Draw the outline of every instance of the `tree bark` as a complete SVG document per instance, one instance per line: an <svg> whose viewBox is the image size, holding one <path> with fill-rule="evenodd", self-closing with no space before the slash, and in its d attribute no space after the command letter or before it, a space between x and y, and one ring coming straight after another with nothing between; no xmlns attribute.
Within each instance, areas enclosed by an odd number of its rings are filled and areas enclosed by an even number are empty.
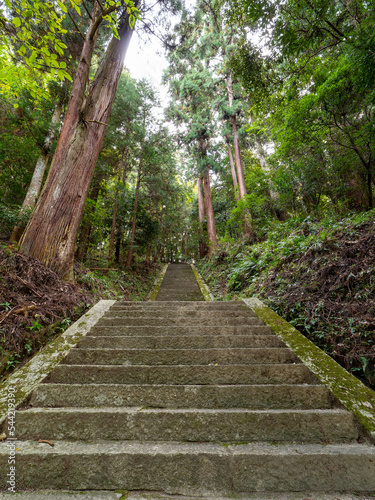
<svg viewBox="0 0 375 500"><path fill-rule="evenodd" d="M211 194L209 173L208 170L204 174L204 191L205 205L207 217L207 227L209 243L208 254L210 258L217 247L217 243L216 230L213 211Z"/></svg>
<svg viewBox="0 0 375 500"><path fill-rule="evenodd" d="M230 145L229 139L228 135L226 138L226 142L228 154L230 165L232 178L234 187L235 197L235 198L238 203L239 198L238 193L238 183L237 179L236 170Z"/></svg>
<svg viewBox="0 0 375 500"><path fill-rule="evenodd" d="M92 19L85 41L63 127L46 183L36 208L21 241L21 252L38 259L53 270L66 281L74 282L73 267L74 248L86 198L105 132L107 122L109 118L118 83L123 67L124 59L132 34L127 15L123 18L119 27L119 39L113 38L99 67L86 99L85 93L92 56L98 31L98 18L96 14L97 4L95 3Z"/></svg>
<svg viewBox="0 0 375 500"><path fill-rule="evenodd" d="M63 100L60 96L51 119L51 124L44 142L43 148L37 161L29 187L22 205L22 209L28 207L33 208L35 205L40 192L45 172L48 162L51 145L55 135L54 125L55 125L59 122L63 107ZM10 243L14 243L19 241L25 228L26 227L16 226L13 230L12 234L10 238Z"/></svg>
<svg viewBox="0 0 375 500"><path fill-rule="evenodd" d="M133 250L135 238L136 223L137 217L137 210L138 206L139 194L141 180L142 162L142 157L139 165L138 174L135 195L134 209L131 233L131 237L129 249L127 258L126 267L130 267L132 263Z"/></svg>
<svg viewBox="0 0 375 500"><path fill-rule="evenodd" d="M237 173L239 189L240 198L242 199L247 193L243 167L241 157L238 135L238 130L236 116L233 114L231 118L235 161ZM252 234L252 220L250 212L247 209L244 216L244 232L246 236L250 237ZM228 75L227 80L227 87L230 107L234 106L233 105L233 91L232 80L230 75Z"/></svg>
<svg viewBox="0 0 375 500"><path fill-rule="evenodd" d="M204 197L202 191L202 180L200 176L198 176L197 184L198 188L198 198L199 220L199 254L201 259L206 256L208 251L207 246L205 242L204 229L203 225L205 216L205 206Z"/></svg>

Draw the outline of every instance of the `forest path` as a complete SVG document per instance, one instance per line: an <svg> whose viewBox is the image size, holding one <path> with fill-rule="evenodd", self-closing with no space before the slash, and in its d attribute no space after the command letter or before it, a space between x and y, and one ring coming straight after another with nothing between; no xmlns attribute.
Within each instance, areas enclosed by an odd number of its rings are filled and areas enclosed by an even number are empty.
<svg viewBox="0 0 375 500"><path fill-rule="evenodd" d="M205 301L192 269L190 265L186 264L169 264L160 289L157 296L156 301Z"/></svg>
<svg viewBox="0 0 375 500"><path fill-rule="evenodd" d="M276 330L283 321L276 313L275 326L269 327L264 309L253 298L242 301L204 301L193 272L188 265L175 264L168 267L156 301L135 302L103 301L93 308L99 309L90 326L84 317L63 334L77 338L66 356L38 381L28 398L15 413L15 431L17 442L0 442L0 470L13 475L16 487L23 499L66 498L64 491L81 492L84 498L118 498L139 499L185 500L189 498L219 500L227 498L287 500L366 498L367 492L375 490L375 446L367 441L352 413L346 410L309 367L303 353L299 357ZM15 469L10 471L10 445L16 447ZM0 473L0 490L7 491L9 476ZM41 370L36 356L34 371ZM370 400L365 400L365 410L369 412ZM0 433L9 428L10 419ZM60 353L49 351L50 358ZM331 378L337 377L337 371L332 371ZM10 497L0 492L0 499ZM87 326L86 333L77 334ZM198 300L187 300L194 295Z"/></svg>

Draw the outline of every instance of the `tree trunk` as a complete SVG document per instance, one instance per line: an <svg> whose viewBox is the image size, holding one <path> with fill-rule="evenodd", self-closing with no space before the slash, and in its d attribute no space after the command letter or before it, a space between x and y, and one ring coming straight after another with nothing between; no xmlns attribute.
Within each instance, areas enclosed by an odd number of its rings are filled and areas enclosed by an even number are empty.
<svg viewBox="0 0 375 500"><path fill-rule="evenodd" d="M234 148L235 161L237 173L239 189L240 194L240 198L243 198L247 193L242 163L238 137L238 130L236 116L232 114L231 118ZM233 93L232 80L230 74L227 78L227 88L228 90L229 104L231 108L233 105Z"/></svg>
<svg viewBox="0 0 375 500"><path fill-rule="evenodd" d="M118 207L118 186L122 180L124 184L126 177L126 172L128 147L125 145L121 158L118 171L118 183L116 188L115 199L110 237L110 243L109 248L108 261L111 262L113 258L113 252L115 236L116 223Z"/></svg>
<svg viewBox="0 0 375 500"><path fill-rule="evenodd" d="M134 210L131 233L131 239L127 258L126 267L130 267L132 263L133 250L135 238L136 223L137 217L137 210L138 206L139 194L141 179L142 162L142 158L141 158L139 166L138 173L135 196L134 209Z"/></svg>
<svg viewBox="0 0 375 500"><path fill-rule="evenodd" d="M127 16L122 19L119 29L119 39L113 38L97 71L93 82L85 100L85 92L93 52L98 31L97 29L98 21L95 13L98 4L95 3L92 19L85 41L63 127L47 180L34 213L26 229L21 242L21 252L38 259L44 264L52 269L62 278L68 281L74 282L73 267L74 247L89 187L99 153L123 66L125 54L132 35Z"/></svg>
<svg viewBox="0 0 375 500"><path fill-rule="evenodd" d="M28 207L33 208L39 195L41 188L45 172L48 162L51 145L55 135L55 131L53 126L59 122L63 107L63 98L60 97L57 103L51 119L51 124L44 143L43 148L37 161L29 187L22 205L22 209ZM25 228L17 225L13 230L12 234L10 238L10 243L18 242L20 239Z"/></svg>
<svg viewBox="0 0 375 500"><path fill-rule="evenodd" d="M115 262L119 264L120 258L121 245L122 233L123 235L122 231L118 235L116 239L115 252Z"/></svg>
<svg viewBox="0 0 375 500"><path fill-rule="evenodd" d="M83 262L86 258L87 253L89 245L91 232L92 228L92 224L88 222L88 224L82 231L76 251L75 258L81 262ZM94 185L90 194L90 198L95 202L93 209L93 214L95 211L96 203L98 199L100 193L102 177L99 177L96 181Z"/></svg>
<svg viewBox="0 0 375 500"><path fill-rule="evenodd" d="M148 242L147 246L146 255L146 268L149 268L150 256L150 245Z"/></svg>
<svg viewBox="0 0 375 500"><path fill-rule="evenodd" d="M199 254L201 259L205 257L207 254L208 249L205 241L204 228L203 224L205 216L205 211L204 198L202 190L202 180L199 175L197 183L198 187L198 198L199 220Z"/></svg>
<svg viewBox="0 0 375 500"><path fill-rule="evenodd" d="M226 140L226 142L228 154L230 165L232 178L234 187L235 197L235 198L238 203L239 198L238 193L238 183L237 179L236 170L234 163L233 157L229 141L229 137L227 135Z"/></svg>
<svg viewBox="0 0 375 500"><path fill-rule="evenodd" d="M231 118L234 149L235 161L237 173L239 189L240 198L242 199L247 193L243 168L239 144L237 123L236 116L232 114ZM247 209L244 215L244 235L250 237L252 234L252 218L250 213ZM233 91L232 80L230 75L228 75L227 80L227 87L230 107L234 106L233 105Z"/></svg>
<svg viewBox="0 0 375 500"><path fill-rule="evenodd" d="M167 214L165 212L164 220L163 237L161 249L160 254L160 261L163 262L164 262L166 251L165 253L166 237L166 232L167 228L166 223L166 218Z"/></svg>
<svg viewBox="0 0 375 500"><path fill-rule="evenodd" d="M205 205L207 217L207 227L209 243L209 247L208 254L210 258L217 247L216 229L215 225L213 209L212 204L209 173L208 170L204 174L204 191Z"/></svg>

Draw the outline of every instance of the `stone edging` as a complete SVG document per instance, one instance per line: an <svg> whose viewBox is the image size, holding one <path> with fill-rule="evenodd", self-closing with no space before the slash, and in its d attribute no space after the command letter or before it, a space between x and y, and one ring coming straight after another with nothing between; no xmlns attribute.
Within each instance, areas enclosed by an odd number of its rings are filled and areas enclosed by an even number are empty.
<svg viewBox="0 0 375 500"><path fill-rule="evenodd" d="M205 283L199 272L194 264L190 264L195 276L201 291L204 297L205 301L214 301L214 297Z"/></svg>
<svg viewBox="0 0 375 500"><path fill-rule="evenodd" d="M15 387L15 407L17 408L44 378L64 359L71 349L77 345L78 341L88 333L91 328L108 310L117 301L113 300L101 300L95 305L64 332L47 345L27 363L8 378L5 382L0 385L0 426L6 418L8 411L8 390L10 386Z"/></svg>
<svg viewBox="0 0 375 500"><path fill-rule="evenodd" d="M151 301L155 301L158 293L160 289L164 276L168 267L168 264L165 264L162 269L159 276L156 280L151 291L146 299L146 300Z"/></svg>
<svg viewBox="0 0 375 500"><path fill-rule="evenodd" d="M345 408L353 413L362 427L371 439L375 441L375 393L342 367L327 354L325 353L275 312L264 304L259 299L253 298L243 300L258 316L263 322L273 330L276 335L280 338L317 377L331 392L342 404Z"/></svg>

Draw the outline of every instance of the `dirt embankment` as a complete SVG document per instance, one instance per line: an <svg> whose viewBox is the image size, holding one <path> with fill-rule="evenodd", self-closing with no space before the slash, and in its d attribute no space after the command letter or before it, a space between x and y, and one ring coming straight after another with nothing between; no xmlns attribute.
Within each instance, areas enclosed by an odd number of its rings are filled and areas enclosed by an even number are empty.
<svg viewBox="0 0 375 500"><path fill-rule="evenodd" d="M203 262L198 265L203 276L217 297L221 299L235 299L257 296L347 369L375 388L375 211L330 224L317 222L295 225L288 236L278 240L274 238L252 246L224 247L218 250L211 262Z"/></svg>
<svg viewBox="0 0 375 500"><path fill-rule="evenodd" d="M61 333L85 311L100 299L143 300L159 271L158 265L148 268L140 266L130 271L121 271L99 274L83 267L79 264L75 265L76 284L72 285L64 282L52 271L36 260L19 253L0 247L0 377L5 375L15 368L26 361L57 335Z"/></svg>

